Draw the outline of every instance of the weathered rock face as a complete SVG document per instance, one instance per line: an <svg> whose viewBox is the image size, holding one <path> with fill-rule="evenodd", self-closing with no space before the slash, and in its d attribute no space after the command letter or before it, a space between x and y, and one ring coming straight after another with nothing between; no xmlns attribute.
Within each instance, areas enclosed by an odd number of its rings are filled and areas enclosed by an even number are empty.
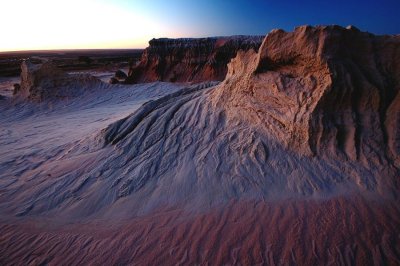
<svg viewBox="0 0 400 266"><path fill-rule="evenodd" d="M86 90L91 89L101 84L101 81L92 76L83 74L70 75L59 69L49 61L47 61L40 63L34 63L30 60L25 60L21 66L21 83L20 88L14 91L14 95L17 97L27 98L31 100L38 101L54 98L55 99L60 99L78 96Z"/></svg>
<svg viewBox="0 0 400 266"><path fill-rule="evenodd" d="M220 81L224 79L227 71L227 64L236 54L238 50L247 50L252 49L257 50L261 44L263 36L234 36L232 37L204 38L196 39L153 39L149 42L149 46L144 52L140 63L130 71L127 83L137 83L157 81L183 82Z"/></svg>
<svg viewBox="0 0 400 266"><path fill-rule="evenodd" d="M277 139L287 147L303 154L337 156L342 159L358 160L366 164L374 163L378 165L387 160L399 165L400 145L399 137L400 129L400 36L377 36L362 32L353 27L344 28L336 26L320 27L302 26L289 33L280 30L276 30L267 35L258 53L254 52L240 53L230 64L227 77L220 89L215 91L214 99L219 105L224 105L229 115L234 116L238 113L255 124L260 125L266 133Z"/></svg>
<svg viewBox="0 0 400 266"><path fill-rule="evenodd" d="M18 94L21 88L21 85L17 83L16 83L14 84L13 85L13 89L14 87L13 91L13 95L14 95Z"/></svg>
<svg viewBox="0 0 400 266"><path fill-rule="evenodd" d="M118 70L116 71L114 76L110 78L109 83L112 84L117 84L125 82L126 78L127 78L127 74L121 70Z"/></svg>
<svg viewBox="0 0 400 266"><path fill-rule="evenodd" d="M267 35L258 51L239 51L237 56L229 65L228 73L224 81L212 89L195 89L177 93L147 104L130 116L109 126L105 132L105 142L116 146L119 152L109 157L108 168L122 160L129 160L129 179L122 176L118 190L119 197L135 194L144 187L151 190L156 183L159 195L167 195L168 200L186 200L182 195L183 187L197 202L218 201L238 196L261 195L266 198L353 193L368 191L386 196L399 189L398 178L400 174L399 144L400 36L374 36L351 27L347 29L338 26L316 27L297 27L294 32L274 31Z"/></svg>

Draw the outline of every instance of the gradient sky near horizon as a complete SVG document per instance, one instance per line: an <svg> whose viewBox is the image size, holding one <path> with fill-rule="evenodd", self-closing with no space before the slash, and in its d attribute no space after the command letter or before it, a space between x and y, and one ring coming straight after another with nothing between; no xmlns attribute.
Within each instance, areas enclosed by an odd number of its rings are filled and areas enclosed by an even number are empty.
<svg viewBox="0 0 400 266"><path fill-rule="evenodd" d="M338 24L343 26L354 25L362 30L378 34L400 34L400 0L394 0L295 0L203 0L199 1L191 0L0 0L0 26L1 32L0 51L95 48L145 48L151 38L168 37L196 37L253 34L264 35L274 28L281 28L285 30L291 30L296 26L307 24L311 25Z"/></svg>

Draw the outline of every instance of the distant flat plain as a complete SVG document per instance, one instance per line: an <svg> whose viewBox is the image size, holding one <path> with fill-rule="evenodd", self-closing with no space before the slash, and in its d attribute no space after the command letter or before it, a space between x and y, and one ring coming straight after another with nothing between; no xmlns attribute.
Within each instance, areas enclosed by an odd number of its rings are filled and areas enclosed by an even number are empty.
<svg viewBox="0 0 400 266"><path fill-rule="evenodd" d="M143 49L83 49L81 50L53 50L31 51L0 52L0 95L9 96L12 94L13 84L19 83L20 70L20 66L23 60L29 58L41 58L52 61L60 68L68 72L80 72L89 73L101 79L106 82L114 75L115 71L120 69L127 73L130 65L135 65L140 59Z"/></svg>

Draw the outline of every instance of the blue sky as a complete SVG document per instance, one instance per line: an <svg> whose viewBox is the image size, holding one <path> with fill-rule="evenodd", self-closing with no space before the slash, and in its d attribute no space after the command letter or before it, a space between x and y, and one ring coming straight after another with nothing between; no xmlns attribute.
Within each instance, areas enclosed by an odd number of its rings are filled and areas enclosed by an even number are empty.
<svg viewBox="0 0 400 266"><path fill-rule="evenodd" d="M297 26L306 24L314 25L338 24L343 26L354 25L362 30L378 34L400 34L400 0L329 0L312 1L308 0L246 0L229 1L224 0L74 0L1 0L0 8L4 12L0 18L0 24L2 28L2 40L0 44L0 51L37 49L114 48L143 48L147 46L148 40L154 37L195 37L249 34L258 34L263 35L275 28L281 28L288 31Z"/></svg>
<svg viewBox="0 0 400 266"><path fill-rule="evenodd" d="M310 0L239 0L235 1L221 0L204 0L200 1L182 0L154 0L138 1L118 0L118 4L132 10L139 10L149 16L155 15L160 20L164 21L168 26L183 29L188 34L208 36L218 34L222 35L243 34L264 34L274 28L282 28L286 30L290 30L299 25L309 24L313 25L320 24L339 24L345 26L352 24L364 30L379 34L400 34L400 0L329 0L314 1Z"/></svg>

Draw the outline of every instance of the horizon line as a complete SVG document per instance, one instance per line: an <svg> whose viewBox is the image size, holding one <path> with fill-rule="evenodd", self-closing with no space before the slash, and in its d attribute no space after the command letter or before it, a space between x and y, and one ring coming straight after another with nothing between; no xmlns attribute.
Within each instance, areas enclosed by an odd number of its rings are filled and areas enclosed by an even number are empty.
<svg viewBox="0 0 400 266"><path fill-rule="evenodd" d="M63 48L57 49L59 48L55 48L53 49L31 49L23 50L25 49L17 50L2 50L1 49L0 54L5 53L9 53L28 52L55 52L60 51L58 52L69 51L95 51L110 50L114 50L116 51L121 50L119 51L128 50L143 50L147 48Z"/></svg>

